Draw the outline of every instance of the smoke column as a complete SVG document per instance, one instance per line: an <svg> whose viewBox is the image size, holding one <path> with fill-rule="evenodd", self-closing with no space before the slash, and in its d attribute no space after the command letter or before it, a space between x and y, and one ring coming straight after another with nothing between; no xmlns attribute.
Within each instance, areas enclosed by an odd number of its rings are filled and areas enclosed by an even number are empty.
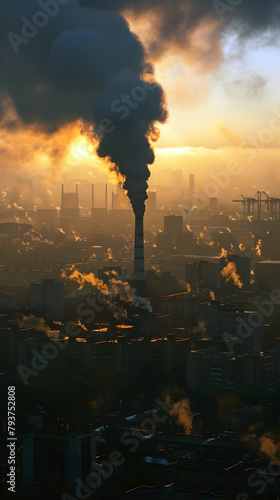
<svg viewBox="0 0 280 500"><path fill-rule="evenodd" d="M136 36L131 32L127 23L120 15L92 8L80 7L78 0L16 0L12 2L4 2L2 7L0 49L3 71L0 78L0 121L9 108L15 109L22 123L34 126L51 134L70 122L79 122L83 133L99 144L97 154L106 160L111 171L125 178L125 187L136 216L144 216L147 184L150 174L148 166L154 162L154 154L151 142L159 136L155 124L166 122L167 114L164 93L160 85L156 83L153 68L147 59L144 48ZM10 112L10 119L5 116L5 124L11 131L18 126Z"/></svg>

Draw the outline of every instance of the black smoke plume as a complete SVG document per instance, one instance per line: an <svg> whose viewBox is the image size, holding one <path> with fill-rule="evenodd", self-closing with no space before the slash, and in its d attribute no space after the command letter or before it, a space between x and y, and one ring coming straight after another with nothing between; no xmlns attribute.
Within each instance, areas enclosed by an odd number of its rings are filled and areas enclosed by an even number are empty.
<svg viewBox="0 0 280 500"><path fill-rule="evenodd" d="M151 141L157 137L156 123L166 121L167 113L163 89L156 83L152 66L148 61L142 44L132 32L124 18L117 14L79 6L78 0L15 0L2 3L0 50L2 69L0 80L0 116L1 122L8 102L12 103L23 123L27 125L34 125L52 134L65 124L80 120L84 131L99 141L98 153L100 157L108 159L114 164L112 168L126 178L124 187L127 191L136 215L143 215L145 208L147 184L150 173L147 166L155 161ZM10 130L17 125L8 120Z"/></svg>

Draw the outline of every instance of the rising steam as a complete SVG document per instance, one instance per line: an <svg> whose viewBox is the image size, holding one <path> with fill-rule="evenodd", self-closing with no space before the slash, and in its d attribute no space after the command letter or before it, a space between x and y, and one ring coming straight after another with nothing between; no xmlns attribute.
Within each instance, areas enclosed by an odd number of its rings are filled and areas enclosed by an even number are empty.
<svg viewBox="0 0 280 500"><path fill-rule="evenodd" d="M19 327L22 328L31 328L31 329L45 333L49 338L58 338L59 334L59 331L53 330L47 325L46 324L44 319L39 317L37 317L31 314L31 315L27 316L23 316L19 321Z"/></svg>
<svg viewBox="0 0 280 500"><path fill-rule="evenodd" d="M172 387L174 388L166 390L165 399L166 403L169 408L170 417L174 417L177 425L183 428L186 434L190 434L192 429L192 424L193 418L191 414L190 402L184 390L177 387Z"/></svg>
<svg viewBox="0 0 280 500"><path fill-rule="evenodd" d="M280 461L280 443L276 441L272 435L264 435L260 437L260 446L261 444L260 451L263 453L272 461L278 464L279 467Z"/></svg>
<svg viewBox="0 0 280 500"><path fill-rule="evenodd" d="M186 434L190 434L192 429L192 421L190 405L189 400L185 398L181 400L181 401L174 403L170 411L170 415L176 418L177 424L182 427L183 427Z"/></svg>
<svg viewBox="0 0 280 500"><path fill-rule="evenodd" d="M127 317L125 309L125 305L132 305L152 313L152 308L150 302L146 299L135 294L135 290L131 288L130 284L122 281L118 279L117 273L111 272L112 276L108 285L101 280L95 277L94 273L85 274L78 271L73 264L69 269L63 271L61 276L65 279L68 279L74 281L79 284L82 289L84 285L89 284L102 293L102 297L106 305L113 313L115 317L119 319ZM118 298L123 305L122 309L117 302L116 304L116 300Z"/></svg>
<svg viewBox="0 0 280 500"><path fill-rule="evenodd" d="M235 263L230 261L231 262L228 262L221 272L221 275L228 281L232 280L235 286L237 286L241 289L243 287L243 283L240 278L240 275L238 275L236 265Z"/></svg>

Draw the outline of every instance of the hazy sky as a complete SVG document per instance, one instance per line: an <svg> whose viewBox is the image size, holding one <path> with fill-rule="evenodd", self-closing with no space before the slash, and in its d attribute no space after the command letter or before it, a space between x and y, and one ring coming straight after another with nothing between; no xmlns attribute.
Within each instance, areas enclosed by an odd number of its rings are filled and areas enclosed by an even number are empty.
<svg viewBox="0 0 280 500"><path fill-rule="evenodd" d="M209 172L225 170L228 161L236 161L240 166L240 173L233 178L228 188L229 196L233 191L251 194L258 188L272 190L275 195L280 195L280 180L278 176L280 160L280 99L279 95L280 73L280 39L278 31L267 26L261 31L253 32L246 38L240 38L238 25L235 21L232 26L225 28L219 39L219 49L216 54L217 58L209 65L203 64L199 58L189 58L187 53L172 49L155 62L158 77L167 94L170 113L168 124L160 125L161 136L157 146L156 161L152 171L156 173L157 167L182 168L187 173L194 172L201 187L210 179ZM132 29L139 33L144 43L149 39L150 26L148 21L144 25L133 17L131 21ZM207 28L201 27L193 34L194 44L202 45L207 44ZM279 182L275 183L275 177L275 173ZM210 24L208 35L211 30Z"/></svg>
<svg viewBox="0 0 280 500"><path fill-rule="evenodd" d="M273 195L279 195L280 185L278 176L280 136L280 103L279 94L280 70L279 5L272 1L267 8L260 2L230 0L221 2L207 2L202 0L198 2L166 1L147 2L102 2L103 8L120 12L127 20L132 31L140 38L155 69L156 79L162 86L166 94L169 112L168 122L160 126L160 139L155 143L156 153L155 164L151 166L152 182L165 181L159 174L161 168L182 168L186 176L193 171L202 186L215 171L225 170L229 161L235 161L239 167L238 174L230 179L229 192L246 189L249 195L255 188L274 189ZM38 123L26 122L15 109L13 98L7 94L6 83L2 109L2 132L0 140L0 161L6 174L19 175L37 172L44 173L49 172L50 184L64 172L90 179L91 169L98 165L104 171L107 167L94 153L94 146L85 138L80 136L81 123L62 123L60 129L51 134L39 129ZM20 57L11 51L10 58L15 68ZM99 2L85 0L84 4L99 8ZM27 42L29 51L36 42L35 37ZM51 30L54 26L50 23L40 30ZM27 47L23 43L19 50L24 51ZM70 6L59 6L66 11ZM21 77L20 63L17 76ZM12 15L18 16L15 8ZM7 47L7 33L4 42ZM22 15L24 10L20 1Z"/></svg>

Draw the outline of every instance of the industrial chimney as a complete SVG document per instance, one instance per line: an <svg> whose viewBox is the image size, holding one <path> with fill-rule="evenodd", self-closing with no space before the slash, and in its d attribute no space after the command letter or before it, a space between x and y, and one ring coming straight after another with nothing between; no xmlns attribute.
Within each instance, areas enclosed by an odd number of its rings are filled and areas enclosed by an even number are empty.
<svg viewBox="0 0 280 500"><path fill-rule="evenodd" d="M144 218L140 216L135 216L135 242L134 265L134 274L136 280L144 280Z"/></svg>
<svg viewBox="0 0 280 500"><path fill-rule="evenodd" d="M64 207L63 204L64 206L64 186L62 183L61 201L61 209L65 208Z"/></svg>
<svg viewBox="0 0 280 500"><path fill-rule="evenodd" d="M107 212L108 210L108 186L109 185L105 184L105 206Z"/></svg>

